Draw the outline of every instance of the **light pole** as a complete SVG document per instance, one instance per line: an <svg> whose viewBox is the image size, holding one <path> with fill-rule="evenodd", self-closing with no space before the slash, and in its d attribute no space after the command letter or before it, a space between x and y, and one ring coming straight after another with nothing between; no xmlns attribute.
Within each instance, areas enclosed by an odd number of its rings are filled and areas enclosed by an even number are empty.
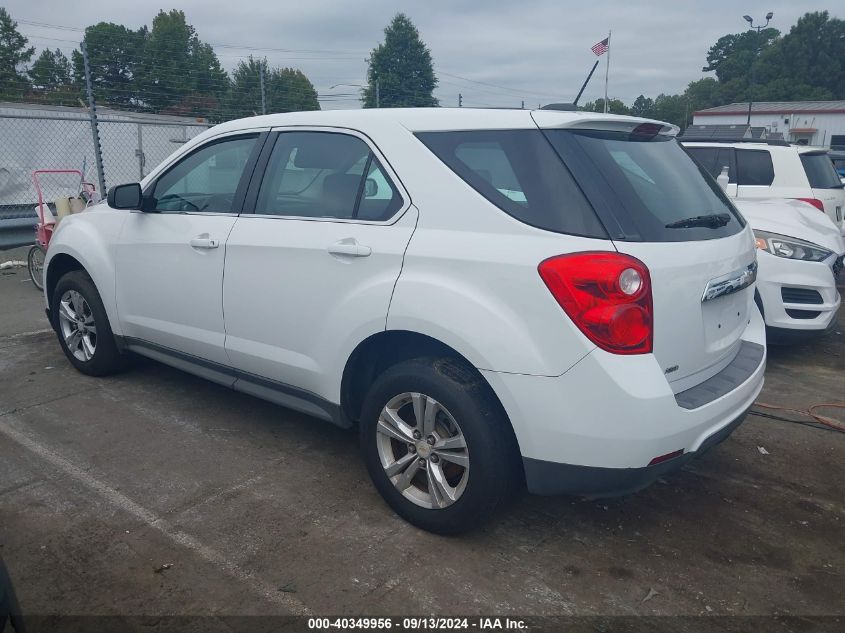
<svg viewBox="0 0 845 633"><path fill-rule="evenodd" d="M752 17L744 14L743 19L749 23L749 28L757 31L757 35L755 39L755 49L751 64L751 73L749 85L749 101L747 119L747 125L751 126L751 120L753 97L753 90L755 81L756 61L760 51L760 35L762 30L766 28L773 16L773 12L769 11L765 17L766 21L764 25L755 26Z"/></svg>
<svg viewBox="0 0 845 633"><path fill-rule="evenodd" d="M380 83L377 77L376 79L375 88L375 92L376 108L380 108ZM364 89L368 87L360 84L342 83L333 85L328 88L333 89L340 86L357 87Z"/></svg>

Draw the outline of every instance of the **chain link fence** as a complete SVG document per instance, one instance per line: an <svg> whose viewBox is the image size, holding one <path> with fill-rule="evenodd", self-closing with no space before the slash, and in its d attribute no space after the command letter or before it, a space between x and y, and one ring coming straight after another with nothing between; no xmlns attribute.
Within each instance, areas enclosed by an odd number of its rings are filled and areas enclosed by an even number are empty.
<svg viewBox="0 0 845 633"><path fill-rule="evenodd" d="M132 113L99 108L96 123L92 119L88 109L20 104L0 104L0 201L0 250L32 243L38 197L31 174L38 169L78 169L84 173L86 181L94 183L99 191L102 183L107 188L120 183L138 181L183 144L209 127L207 123L184 117ZM45 200L52 201L56 195L69 195L66 179L60 187L61 194L49 187L44 193ZM99 130L99 148L95 147L93 130L94 124ZM97 150L101 156L102 174L98 173Z"/></svg>

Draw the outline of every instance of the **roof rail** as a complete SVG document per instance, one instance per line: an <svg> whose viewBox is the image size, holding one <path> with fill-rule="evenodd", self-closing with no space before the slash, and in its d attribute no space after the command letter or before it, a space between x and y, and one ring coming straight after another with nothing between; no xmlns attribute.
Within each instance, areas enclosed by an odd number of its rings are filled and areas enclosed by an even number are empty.
<svg viewBox="0 0 845 633"><path fill-rule="evenodd" d="M775 139L745 138L714 138L702 136L681 136L676 139L680 142L697 142L720 143L735 143L764 144L774 146L790 146L791 144L787 141Z"/></svg>

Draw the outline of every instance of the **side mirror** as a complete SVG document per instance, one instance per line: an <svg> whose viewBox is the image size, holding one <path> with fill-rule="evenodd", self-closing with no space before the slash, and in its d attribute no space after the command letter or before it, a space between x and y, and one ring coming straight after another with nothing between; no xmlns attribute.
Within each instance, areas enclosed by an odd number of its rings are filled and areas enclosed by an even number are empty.
<svg viewBox="0 0 845 633"><path fill-rule="evenodd" d="M142 191L139 183L130 183L113 186L108 192L107 199L108 206L114 209L129 210L140 210L142 203Z"/></svg>
<svg viewBox="0 0 845 633"><path fill-rule="evenodd" d="M373 197L377 195L378 191L378 185L376 181L371 178L367 178L365 182L364 193L364 197Z"/></svg>

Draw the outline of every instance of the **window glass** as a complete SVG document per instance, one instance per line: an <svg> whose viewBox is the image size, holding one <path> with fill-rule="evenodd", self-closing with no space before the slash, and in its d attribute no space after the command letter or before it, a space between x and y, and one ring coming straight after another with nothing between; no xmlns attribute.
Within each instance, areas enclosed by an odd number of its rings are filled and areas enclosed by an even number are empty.
<svg viewBox="0 0 845 633"><path fill-rule="evenodd" d="M388 219L402 207L402 200L385 175L381 166L376 158L372 155L367 176L362 193L357 214L357 219L376 221Z"/></svg>
<svg viewBox="0 0 845 633"><path fill-rule="evenodd" d="M737 173L737 181L739 185L750 185L767 186L771 185L774 179L774 171L770 152L763 150L758 150L736 149Z"/></svg>
<svg viewBox="0 0 845 633"><path fill-rule="evenodd" d="M735 168L732 167L732 148L698 147L686 147L687 152L715 179L720 175L723 167L728 167L729 182L735 184L736 180Z"/></svg>
<svg viewBox="0 0 845 633"><path fill-rule="evenodd" d="M417 133L417 137L454 172L475 190L505 212L524 223L543 229L561 233L606 238L607 233L566 167L539 130L482 130L478 131L434 132Z"/></svg>
<svg viewBox="0 0 845 633"><path fill-rule="evenodd" d="M395 189L386 178L378 162L365 142L351 135L325 132L286 132L278 135L259 190L255 213L260 214L301 217L376 220L387 219L401 207L402 201Z"/></svg>
<svg viewBox="0 0 845 633"><path fill-rule="evenodd" d="M194 152L178 163L157 180L153 193L155 200L155 210L162 212L238 212L233 207L234 198L245 166L253 149L257 136L248 136L225 140L209 144Z"/></svg>
<svg viewBox="0 0 845 633"><path fill-rule="evenodd" d="M546 134L560 154L581 164L576 174L590 199L604 198L619 224L631 238L646 241L682 241L723 237L738 232L744 225L721 189L681 147L674 138L663 135L644 135L625 132L586 130L547 130ZM728 215L728 223L720 227L673 227L668 225L696 216Z"/></svg>
<svg viewBox="0 0 845 633"><path fill-rule="evenodd" d="M710 147L685 147L686 151L700 164L702 168L714 177L714 174L718 149Z"/></svg>
<svg viewBox="0 0 845 633"><path fill-rule="evenodd" d="M835 169L833 164L827 154L819 153L820 154L804 153L800 157L811 188L816 189L822 189L841 188L842 183Z"/></svg>

